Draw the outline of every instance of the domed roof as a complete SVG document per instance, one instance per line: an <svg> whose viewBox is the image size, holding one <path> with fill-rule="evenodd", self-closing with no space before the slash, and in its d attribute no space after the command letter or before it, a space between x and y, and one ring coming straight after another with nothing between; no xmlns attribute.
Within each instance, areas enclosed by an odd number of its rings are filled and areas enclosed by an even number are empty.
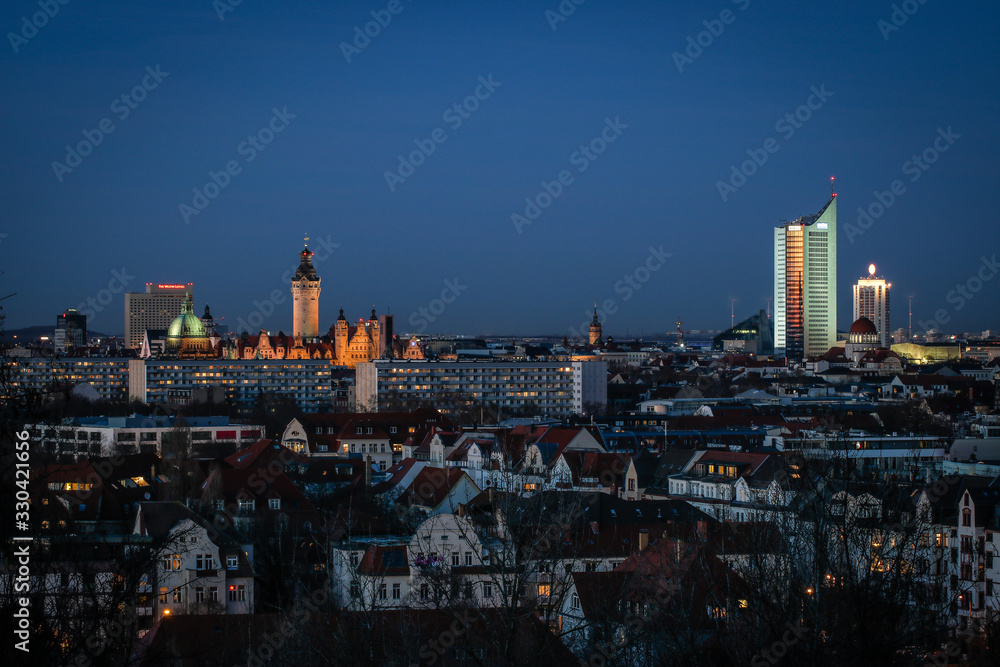
<svg viewBox="0 0 1000 667"><path fill-rule="evenodd" d="M312 258L314 254L306 247L299 253L300 259L300 264L295 273L295 280L298 281L304 278L310 281L316 281L319 279L316 271L312 264Z"/></svg>
<svg viewBox="0 0 1000 667"><path fill-rule="evenodd" d="M867 334L865 333L877 334L877 328L871 320L865 317L861 317L852 324L850 331L850 333L854 333Z"/></svg>
<svg viewBox="0 0 1000 667"><path fill-rule="evenodd" d="M188 295L183 304L181 314L176 317L170 324L167 331L167 340L179 343L181 339L190 338L206 338L208 337L201 319L194 315L192 300Z"/></svg>

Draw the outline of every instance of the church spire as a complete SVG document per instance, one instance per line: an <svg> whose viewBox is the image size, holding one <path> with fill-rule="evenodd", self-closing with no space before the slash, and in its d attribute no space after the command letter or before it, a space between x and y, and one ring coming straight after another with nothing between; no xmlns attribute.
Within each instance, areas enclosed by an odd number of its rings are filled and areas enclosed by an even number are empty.
<svg viewBox="0 0 1000 667"><path fill-rule="evenodd" d="M594 306L594 313L592 321L589 328L589 345L600 345L602 336L602 326L600 322L597 307L597 302L595 299Z"/></svg>

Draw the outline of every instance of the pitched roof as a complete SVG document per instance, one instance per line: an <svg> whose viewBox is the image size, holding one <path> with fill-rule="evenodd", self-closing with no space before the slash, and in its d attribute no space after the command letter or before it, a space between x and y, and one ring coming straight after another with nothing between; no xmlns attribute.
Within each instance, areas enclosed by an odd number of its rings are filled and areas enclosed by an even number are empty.
<svg viewBox="0 0 1000 667"><path fill-rule="evenodd" d="M274 459L288 463L303 459L300 455L279 444L276 440L260 439L255 443L239 450L224 459L232 468L258 468L266 466Z"/></svg>
<svg viewBox="0 0 1000 667"><path fill-rule="evenodd" d="M401 496L400 500L408 504L434 508L439 506L448 496L461 479L468 476L462 469L453 467L445 468L436 468L428 466L421 470Z"/></svg>
<svg viewBox="0 0 1000 667"><path fill-rule="evenodd" d="M369 544L366 549L358 566L357 572L365 574L381 576L402 575L408 576L410 572L408 562L407 549L406 545L381 545Z"/></svg>

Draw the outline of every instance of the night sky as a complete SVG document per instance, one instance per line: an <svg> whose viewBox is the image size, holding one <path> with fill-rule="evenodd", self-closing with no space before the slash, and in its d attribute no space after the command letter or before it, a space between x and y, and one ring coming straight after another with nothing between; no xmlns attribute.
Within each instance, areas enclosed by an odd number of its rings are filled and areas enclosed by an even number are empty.
<svg viewBox="0 0 1000 667"><path fill-rule="evenodd" d="M893 285L893 327L906 326L906 299L914 294L914 328L943 312L942 329L959 332L999 327L1000 285L992 260L1000 251L994 200L1000 169L998 4L919 1L892 2L778 3L748 0L689 3L588 0L582 4L547 2L287 2L186 0L121 2L41 0L55 16L38 15L38 0L7 0L0 9L3 96L0 180L0 277L8 328L48 324L66 307L89 309L91 330L123 332L123 290L143 291L145 283L194 282L196 313L206 305L230 327L258 312L268 330L291 332L291 296L282 275L295 267L304 234L322 255L320 317L324 331L342 306L350 320L391 309L398 332L569 335L585 321L595 298L610 304L605 333L661 338L679 315L690 330L726 328L734 298L737 320L765 307L773 289L773 225L821 209L835 174L839 208L839 327L850 326L850 287L872 261ZM858 227L858 207L873 207L873 220ZM416 168L400 165L419 145Z"/></svg>

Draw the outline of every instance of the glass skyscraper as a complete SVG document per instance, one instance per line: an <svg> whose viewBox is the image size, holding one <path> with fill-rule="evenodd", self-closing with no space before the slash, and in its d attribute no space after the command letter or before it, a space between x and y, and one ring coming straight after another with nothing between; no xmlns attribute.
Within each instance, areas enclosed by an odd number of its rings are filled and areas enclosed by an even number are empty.
<svg viewBox="0 0 1000 667"><path fill-rule="evenodd" d="M775 305L774 336L775 353L779 354L783 352L790 360L825 354L836 342L837 295L836 291L837 269L836 265L837 249L836 194L833 194L828 202L817 214L805 216L776 227L774 231L774 301Z"/></svg>

